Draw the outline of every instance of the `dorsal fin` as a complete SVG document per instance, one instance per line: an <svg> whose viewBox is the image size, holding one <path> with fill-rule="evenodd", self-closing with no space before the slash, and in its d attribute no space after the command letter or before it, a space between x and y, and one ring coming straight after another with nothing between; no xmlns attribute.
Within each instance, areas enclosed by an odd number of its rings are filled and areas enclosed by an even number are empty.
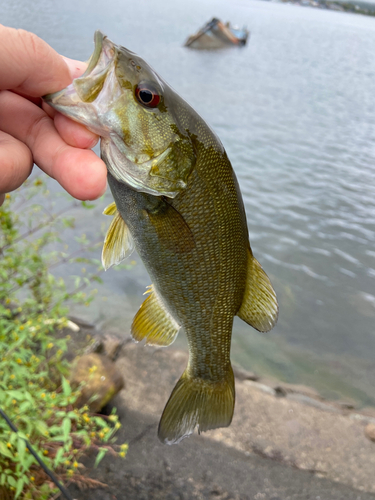
<svg viewBox="0 0 375 500"><path fill-rule="evenodd" d="M113 215L114 217L107 232L104 243L102 253L102 264L105 270L109 269L111 266L116 265L129 256L130 256L134 249L134 243L129 230L126 224L118 211L115 203L112 203L102 212L106 215Z"/></svg>
<svg viewBox="0 0 375 500"><path fill-rule="evenodd" d="M173 343L178 333L180 326L166 308L158 294L154 290L151 284L145 294L149 294L141 306L134 318L131 328L131 335L136 342L146 339L146 345L168 346Z"/></svg>
<svg viewBox="0 0 375 500"><path fill-rule="evenodd" d="M237 314L241 319L259 331L266 332L272 329L276 324L278 316L278 306L276 294L268 277L257 260L253 256L249 250L248 255L248 264L246 286L242 304Z"/></svg>

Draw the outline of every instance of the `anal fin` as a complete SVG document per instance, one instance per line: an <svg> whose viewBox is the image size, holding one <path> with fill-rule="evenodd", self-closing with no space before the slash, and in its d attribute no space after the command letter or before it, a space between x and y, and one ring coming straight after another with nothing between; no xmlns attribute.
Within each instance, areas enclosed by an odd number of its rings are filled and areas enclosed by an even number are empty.
<svg viewBox="0 0 375 500"><path fill-rule="evenodd" d="M134 243L129 230L125 222L118 211L115 203L112 203L102 212L106 215L113 215L114 217L107 232L104 243L102 253L102 264L105 270L106 270L113 266L118 264L127 257L130 256L134 249Z"/></svg>
<svg viewBox="0 0 375 500"><path fill-rule="evenodd" d="M240 318L254 328L261 332L266 332L272 329L276 324L278 316L278 306L276 294L268 277L257 260L253 256L249 251L248 258L248 264L246 286L242 304L237 314Z"/></svg>
<svg viewBox="0 0 375 500"><path fill-rule="evenodd" d="M141 306L134 318L131 328L131 335L136 342L146 339L146 345L168 346L174 342L178 333L180 326L165 307L161 299L155 291L151 284L147 292L149 294Z"/></svg>

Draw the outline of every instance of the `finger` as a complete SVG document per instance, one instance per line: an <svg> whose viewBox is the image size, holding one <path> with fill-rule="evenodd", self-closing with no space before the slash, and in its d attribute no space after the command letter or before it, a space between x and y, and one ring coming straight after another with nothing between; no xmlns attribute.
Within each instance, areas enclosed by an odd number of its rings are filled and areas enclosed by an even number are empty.
<svg viewBox="0 0 375 500"><path fill-rule="evenodd" d="M2 42L0 48L0 63L1 67L0 80L0 89L13 89L31 96L37 97L63 89L77 76L83 72L85 67L84 63L65 59L61 56L45 42L34 34L23 30L18 30L0 25L0 38Z"/></svg>
<svg viewBox="0 0 375 500"><path fill-rule="evenodd" d="M1 207L4 202L5 200L5 194L0 194L0 205Z"/></svg>
<svg viewBox="0 0 375 500"><path fill-rule="evenodd" d="M80 61L68 58L64 56L61 56L67 65L69 70L70 74L72 80L79 77L80 76L84 73L87 67L87 63L85 62Z"/></svg>
<svg viewBox="0 0 375 500"><path fill-rule="evenodd" d="M57 111L48 104L43 100L42 99L41 107L46 114L51 118L55 118L54 117L57 113Z"/></svg>
<svg viewBox="0 0 375 500"><path fill-rule="evenodd" d="M83 74L87 67L87 63L67 58L62 56L64 60L68 66L72 80L79 77ZM48 104L43 100L41 100L41 107L50 117L54 117L57 111ZM33 100L29 97L28 98L29 100ZM40 102L37 104L40 105Z"/></svg>
<svg viewBox="0 0 375 500"><path fill-rule="evenodd" d="M75 122L67 117L58 112L46 103L42 102L42 108L50 118L54 119L56 129L65 141L67 143L72 146L87 149L93 148L97 143L99 139L99 136L90 131L85 127L77 122Z"/></svg>
<svg viewBox="0 0 375 500"><path fill-rule="evenodd" d="M10 135L0 131L0 163L1 167L0 172L0 193L3 194L17 189L27 178L31 172L33 164L32 154L28 147L24 144Z"/></svg>
<svg viewBox="0 0 375 500"><path fill-rule="evenodd" d="M66 143L72 146L81 148L86 149L90 149L94 147L98 141L99 137L95 134L79 123L75 122L64 116L60 113L56 113L54 119L54 123L57 130Z"/></svg>
<svg viewBox="0 0 375 500"><path fill-rule="evenodd" d="M54 178L73 196L79 199L95 199L105 192L106 184L106 166L92 151L79 149L70 146L65 143L58 133L53 122L42 110L23 98L11 92L3 91L0 94L0 129L13 136L28 146L32 153L35 163L50 176Z"/></svg>

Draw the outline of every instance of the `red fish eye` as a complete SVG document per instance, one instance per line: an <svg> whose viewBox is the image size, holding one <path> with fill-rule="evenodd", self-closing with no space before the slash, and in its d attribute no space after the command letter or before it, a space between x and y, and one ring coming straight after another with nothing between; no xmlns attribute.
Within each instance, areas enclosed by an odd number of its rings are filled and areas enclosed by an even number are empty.
<svg viewBox="0 0 375 500"><path fill-rule="evenodd" d="M160 101L160 96L157 91L153 86L144 84L139 84L136 89L135 93L138 100L142 104L147 107L152 108L156 108Z"/></svg>

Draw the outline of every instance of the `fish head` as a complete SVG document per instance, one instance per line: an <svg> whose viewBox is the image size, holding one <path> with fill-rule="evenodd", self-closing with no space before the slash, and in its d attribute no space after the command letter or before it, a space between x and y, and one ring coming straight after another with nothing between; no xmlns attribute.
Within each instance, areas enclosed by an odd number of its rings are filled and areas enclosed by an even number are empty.
<svg viewBox="0 0 375 500"><path fill-rule="evenodd" d="M196 157L189 129L183 117L193 111L185 101L141 58L124 47L115 44L98 30L94 36L95 48L84 74L72 82L67 88L44 97L45 101L61 113L82 124L95 133L101 136L101 154L110 172L118 181L126 183L138 191L159 196L164 195L172 198L185 188L196 161Z"/></svg>

